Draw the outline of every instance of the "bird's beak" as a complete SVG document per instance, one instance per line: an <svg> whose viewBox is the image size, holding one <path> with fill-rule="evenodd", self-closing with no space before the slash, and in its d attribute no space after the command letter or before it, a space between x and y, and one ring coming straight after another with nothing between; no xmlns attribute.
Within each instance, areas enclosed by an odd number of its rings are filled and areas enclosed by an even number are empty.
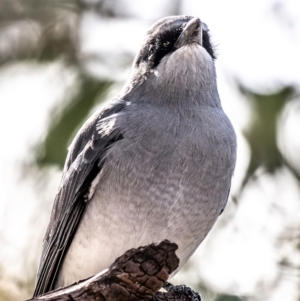
<svg viewBox="0 0 300 301"><path fill-rule="evenodd" d="M192 43L196 43L202 46L202 24L199 18L193 18L187 23L179 37L176 42L174 46L175 49L178 49L185 45Z"/></svg>

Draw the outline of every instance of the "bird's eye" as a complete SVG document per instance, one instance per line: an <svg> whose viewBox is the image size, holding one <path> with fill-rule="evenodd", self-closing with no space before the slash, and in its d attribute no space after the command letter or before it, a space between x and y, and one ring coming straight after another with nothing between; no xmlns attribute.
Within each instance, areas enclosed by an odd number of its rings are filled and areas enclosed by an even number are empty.
<svg viewBox="0 0 300 301"><path fill-rule="evenodd" d="M177 21L157 28L150 33L149 39L139 55L136 61L137 65L142 61L148 62L151 68L155 68L160 62L162 58L171 53L175 51L174 46L178 38L182 32L187 23L188 22L182 22L182 20Z"/></svg>
<svg viewBox="0 0 300 301"><path fill-rule="evenodd" d="M163 43L163 47L166 47L164 48L168 47L169 43L170 45L170 41L167 41Z"/></svg>

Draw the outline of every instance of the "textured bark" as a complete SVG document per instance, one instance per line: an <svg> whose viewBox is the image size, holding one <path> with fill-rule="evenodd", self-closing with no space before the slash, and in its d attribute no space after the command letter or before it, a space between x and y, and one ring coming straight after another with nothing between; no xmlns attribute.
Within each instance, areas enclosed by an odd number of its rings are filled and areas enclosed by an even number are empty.
<svg viewBox="0 0 300 301"><path fill-rule="evenodd" d="M175 253L177 245L168 241L164 241L157 245L153 244L147 246L129 250L116 260L105 273L101 273L67 287L59 289L37 297L30 299L30 301L88 301L111 301L122 300L126 301L149 300L153 297L153 301L174 300L191 300L188 297L174 292L163 293L158 291L168 279L169 274L173 272L178 266L179 260Z"/></svg>
<svg viewBox="0 0 300 301"><path fill-rule="evenodd" d="M169 292L165 293L161 292L159 292L155 294L151 300L152 301L192 301L193 299L186 294L181 294L177 292Z"/></svg>

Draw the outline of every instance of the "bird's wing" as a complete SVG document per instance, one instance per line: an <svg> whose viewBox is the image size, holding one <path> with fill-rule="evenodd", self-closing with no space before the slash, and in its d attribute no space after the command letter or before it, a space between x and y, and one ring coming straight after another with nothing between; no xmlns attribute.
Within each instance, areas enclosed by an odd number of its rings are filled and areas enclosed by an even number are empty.
<svg viewBox="0 0 300 301"><path fill-rule="evenodd" d="M63 258L71 242L86 206L87 196L92 182L100 171L103 164L106 150L114 143L118 140L122 139L122 133L115 124L116 119L121 115L127 104L121 101L89 119L78 133L71 145L69 150L60 187L54 201L49 224L45 235L42 253L37 278L34 296L43 294L53 289L57 274L62 263Z"/></svg>

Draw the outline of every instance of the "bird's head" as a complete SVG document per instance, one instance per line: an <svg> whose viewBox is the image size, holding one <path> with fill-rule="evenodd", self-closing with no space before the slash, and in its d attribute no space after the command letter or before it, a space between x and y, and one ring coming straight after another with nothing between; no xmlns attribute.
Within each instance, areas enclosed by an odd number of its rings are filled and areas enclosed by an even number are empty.
<svg viewBox="0 0 300 301"><path fill-rule="evenodd" d="M189 16L170 16L162 19L156 22L148 31L142 46L133 63L133 76L130 81L131 88L143 87L142 90L149 94L148 88L156 91L165 98L183 92L183 96L188 95L195 95L195 98L201 92L216 90L216 79L214 63L215 57L214 49L211 43L208 28L200 19Z"/></svg>
<svg viewBox="0 0 300 301"><path fill-rule="evenodd" d="M163 59L165 60L172 59L172 55L178 50L183 47L184 47L186 51L186 47L202 47L207 53L213 61L215 57L213 48L211 44L208 29L205 23L201 22L199 18L194 18L190 16L173 16L164 18L155 23L149 30L140 51L136 57L134 63L134 68L139 68L142 64L148 70L155 70L160 64Z"/></svg>

